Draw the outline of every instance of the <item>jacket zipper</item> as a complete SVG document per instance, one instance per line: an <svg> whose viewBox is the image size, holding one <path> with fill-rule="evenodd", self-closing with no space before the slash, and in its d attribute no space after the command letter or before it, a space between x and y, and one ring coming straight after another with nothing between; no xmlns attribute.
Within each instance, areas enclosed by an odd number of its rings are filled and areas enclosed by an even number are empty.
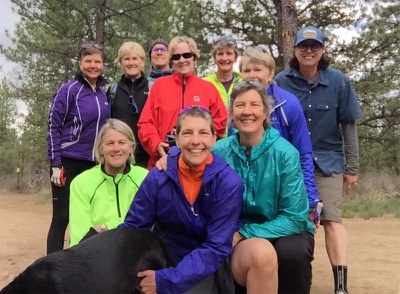
<svg viewBox="0 0 400 294"><path fill-rule="evenodd" d="M119 190L118 186L119 188L118 184L114 183L116 187L116 196L117 206L118 216L120 219L121 215L120 205L119 198Z"/></svg>

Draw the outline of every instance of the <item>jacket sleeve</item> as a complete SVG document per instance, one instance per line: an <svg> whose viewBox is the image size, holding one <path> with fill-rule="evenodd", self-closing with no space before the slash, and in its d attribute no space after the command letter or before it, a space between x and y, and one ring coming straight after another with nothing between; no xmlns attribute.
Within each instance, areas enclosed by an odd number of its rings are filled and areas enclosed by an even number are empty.
<svg viewBox="0 0 400 294"><path fill-rule="evenodd" d="M62 141L61 136L62 129L64 125L65 117L67 116L68 104L68 92L67 85L62 85L54 96L53 101L48 117L48 122L47 145L47 150L48 158L51 162L51 166L62 166L61 159L61 145Z"/></svg>
<svg viewBox="0 0 400 294"><path fill-rule="evenodd" d="M177 266L156 271L156 277L157 293L182 293L188 290L203 279L216 271L219 267L221 263L231 252L233 235L235 231L242 205L243 186L242 181L232 170L230 174L221 174L216 192L218 200L215 205L210 206L210 218L208 222L207 237L202 245L183 258Z"/></svg>
<svg viewBox="0 0 400 294"><path fill-rule="evenodd" d="M320 200L318 196L318 190L315 183L314 167L312 155L312 146L311 139L303 111L301 106L297 99L297 97L293 96L293 104L291 104L291 108L288 116L289 122L289 129L292 145L298 150L300 154L301 166L303 173L310 207L315 207Z"/></svg>
<svg viewBox="0 0 400 294"><path fill-rule="evenodd" d="M91 211L90 201L85 192L87 189L87 184L84 178L79 175L71 182L70 189L70 202L69 215L70 237L70 246L73 246L79 243L83 237L87 234L92 226Z"/></svg>
<svg viewBox="0 0 400 294"><path fill-rule="evenodd" d="M154 167L149 173L140 186L138 191L130 207L124 222L119 227L125 227L129 226L150 229L155 222L157 207L156 208L157 187L157 175L158 171Z"/></svg>
<svg viewBox="0 0 400 294"><path fill-rule="evenodd" d="M306 231L308 224L308 212L309 208L305 186L298 153L297 152L282 158L279 163L282 168L282 172L277 194L278 212L277 218L260 223L245 223L239 231L245 238L256 237L264 238L271 240L289 235L298 234ZM269 193L267 190L265 193Z"/></svg>
<svg viewBox="0 0 400 294"><path fill-rule="evenodd" d="M227 109L223 101L220 96L219 92L211 82L206 81L209 85L211 94L210 97L210 109L213 119L217 135L218 138L222 138L225 134L226 130L228 115Z"/></svg>
<svg viewBox="0 0 400 294"><path fill-rule="evenodd" d="M157 112L158 111L155 107L155 101L157 97L159 90L159 83L156 81L154 84L143 109L138 122L138 136L141 143L146 152L151 156L156 157L159 155L157 149L158 145L164 140L159 136L158 129L159 124Z"/></svg>

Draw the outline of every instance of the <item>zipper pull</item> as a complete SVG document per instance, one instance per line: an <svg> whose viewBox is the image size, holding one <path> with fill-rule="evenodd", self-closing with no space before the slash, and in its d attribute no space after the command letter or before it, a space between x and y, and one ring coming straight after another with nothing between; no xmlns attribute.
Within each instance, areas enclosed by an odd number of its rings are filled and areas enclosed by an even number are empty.
<svg viewBox="0 0 400 294"><path fill-rule="evenodd" d="M191 206L191 210L194 216L199 216L199 215L195 213L194 208L195 207Z"/></svg>

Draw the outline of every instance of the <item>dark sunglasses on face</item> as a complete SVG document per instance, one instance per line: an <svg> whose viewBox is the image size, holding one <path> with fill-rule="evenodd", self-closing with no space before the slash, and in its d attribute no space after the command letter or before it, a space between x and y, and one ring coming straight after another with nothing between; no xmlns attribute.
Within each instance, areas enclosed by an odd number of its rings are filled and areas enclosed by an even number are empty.
<svg viewBox="0 0 400 294"><path fill-rule="evenodd" d="M322 48L323 46L320 44L301 44L301 43L296 47L299 51L304 52L306 52L310 47L311 51L316 52Z"/></svg>
<svg viewBox="0 0 400 294"><path fill-rule="evenodd" d="M160 51L163 52L167 52L168 50L168 48L164 46L162 47L154 47L152 50L152 52L156 53Z"/></svg>
<svg viewBox="0 0 400 294"><path fill-rule="evenodd" d="M189 52L181 54L172 54L171 56L171 60L176 61L180 60L182 56L184 59L188 59L193 57L193 53Z"/></svg>

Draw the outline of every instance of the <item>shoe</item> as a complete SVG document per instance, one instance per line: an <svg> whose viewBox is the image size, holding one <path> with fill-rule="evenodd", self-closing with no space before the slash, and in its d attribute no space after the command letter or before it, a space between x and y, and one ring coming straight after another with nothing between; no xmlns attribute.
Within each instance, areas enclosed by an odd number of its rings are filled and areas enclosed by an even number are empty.
<svg viewBox="0 0 400 294"><path fill-rule="evenodd" d="M341 290L337 290L333 293L336 294L348 294L348 292L344 290L343 290L339 289Z"/></svg>

